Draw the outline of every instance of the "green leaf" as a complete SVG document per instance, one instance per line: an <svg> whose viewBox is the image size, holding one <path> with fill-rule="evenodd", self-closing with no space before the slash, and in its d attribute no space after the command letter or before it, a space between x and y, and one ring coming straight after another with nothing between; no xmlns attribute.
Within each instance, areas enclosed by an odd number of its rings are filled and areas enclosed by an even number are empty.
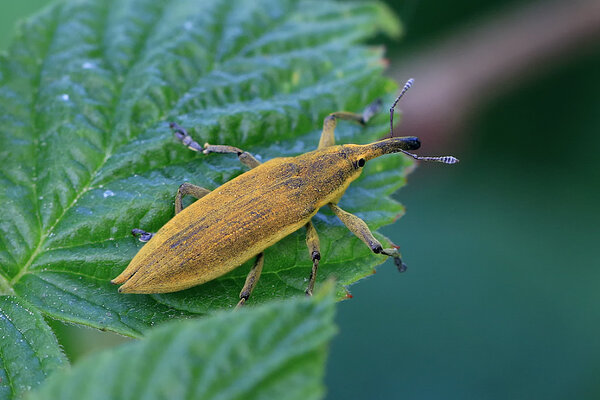
<svg viewBox="0 0 600 400"><path fill-rule="evenodd" d="M0 60L0 291L20 297L47 316L138 337L150 326L175 317L186 317L235 306L249 263L220 279L183 292L161 295L124 295L108 282L123 270L142 245L130 235L132 227L155 231L172 217L175 189L185 180L212 189L245 171L236 158L223 155L204 156L190 151L175 140L166 123L173 120L188 128L197 142L234 145L266 158L296 154L316 148L323 117L340 109L359 111L378 96L390 96L397 86L382 76L381 49L356 44L383 29L393 35L399 32L394 17L378 3L278 0L170 0L134 0L112 1L64 1L22 24L11 49ZM392 222L404 209L388 196L401 186L411 162L397 155L370 162L362 178L351 186L340 205L364 219L373 229ZM327 211L314 217L322 245L322 259L317 286L329 277L338 277L337 298L346 296L344 287L367 275L386 257L374 255ZM249 304L302 294L311 268L303 230L267 250L263 275ZM383 113L367 129L340 122L337 132L338 142L368 143L386 133L388 119Z"/></svg>
<svg viewBox="0 0 600 400"><path fill-rule="evenodd" d="M12 296L0 296L0 399L19 398L25 393L38 385L52 372L56 370L59 366L69 364L59 348L55 336L38 311L26 304L21 300Z"/></svg>
<svg viewBox="0 0 600 400"><path fill-rule="evenodd" d="M334 303L333 296L320 294L311 299L298 299L274 303L233 313L220 313L204 319L169 323L150 331L144 340L128 343L118 348L95 354L69 369L53 374L29 399L142 399L146 400L159 399L314 399L321 398L324 392L322 383L327 344L335 332L333 323Z"/></svg>

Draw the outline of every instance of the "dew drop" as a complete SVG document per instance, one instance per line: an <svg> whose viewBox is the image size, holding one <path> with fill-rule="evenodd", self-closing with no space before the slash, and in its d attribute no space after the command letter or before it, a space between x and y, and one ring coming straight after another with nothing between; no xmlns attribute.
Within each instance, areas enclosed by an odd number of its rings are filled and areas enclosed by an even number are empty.
<svg viewBox="0 0 600 400"><path fill-rule="evenodd" d="M104 190L103 197L105 198L114 196L115 194L114 192L110 190L106 190L105 192Z"/></svg>
<svg viewBox="0 0 600 400"><path fill-rule="evenodd" d="M70 98L71 97L67 94L63 94L60 96L63 101L68 101Z"/></svg>

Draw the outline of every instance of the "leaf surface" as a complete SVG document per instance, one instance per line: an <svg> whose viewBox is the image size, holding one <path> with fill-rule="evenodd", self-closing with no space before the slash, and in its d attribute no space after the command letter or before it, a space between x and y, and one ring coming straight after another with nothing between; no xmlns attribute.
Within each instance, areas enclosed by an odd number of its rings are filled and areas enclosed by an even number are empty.
<svg viewBox="0 0 600 400"><path fill-rule="evenodd" d="M182 399L246 399L319 399L325 391L322 382L327 344L335 332L333 322L334 296L321 294L309 299L298 299L278 302L233 313L220 313L204 319L168 323L151 331L144 340L128 343L118 348L95 354L70 368L52 375L29 399L36 399L142 399L146 400L163 399L177 400Z"/></svg>
<svg viewBox="0 0 600 400"><path fill-rule="evenodd" d="M55 336L38 311L13 296L0 296L0 399L18 398L41 383L49 374L68 362L59 347Z"/></svg>
<svg viewBox="0 0 600 400"><path fill-rule="evenodd" d="M131 0L114 1L87 0L60 3L22 24L9 53L0 59L0 211L0 289L27 302L46 316L138 337L150 326L174 318L202 314L235 306L250 263L210 283L178 293L155 295L124 295L108 282L123 270L142 245L130 235L132 227L154 232L173 216L173 199L178 186L185 181L213 189L246 170L235 157L216 154L205 156L190 151L175 140L167 125L170 120L187 127L197 142L236 145L265 159L302 153L316 148L323 119L330 112L341 110L359 111L376 98L391 95L396 85L382 77L381 50L357 44L381 30L396 35L397 23L385 7L377 3L339 3L331 1ZM388 196L401 186L411 163L400 156L389 156L368 163L362 178L350 187L340 205L364 219L373 230L392 222L404 209ZM332 276L338 278L337 297L346 296L344 287L371 273L386 257L375 255L326 211L314 217L323 248L318 283ZM311 266L302 229L266 251L264 272L251 300L253 304L304 293ZM340 122L336 135L339 143L367 143L386 133L387 117L381 114L366 128Z"/></svg>

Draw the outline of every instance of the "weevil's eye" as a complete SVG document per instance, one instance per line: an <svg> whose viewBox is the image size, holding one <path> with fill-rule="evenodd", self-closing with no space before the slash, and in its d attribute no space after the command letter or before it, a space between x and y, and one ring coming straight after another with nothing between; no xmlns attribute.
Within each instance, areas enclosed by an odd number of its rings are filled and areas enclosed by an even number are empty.
<svg viewBox="0 0 600 400"><path fill-rule="evenodd" d="M359 159L357 163L358 167L362 167L364 166L366 162L364 158L360 158L362 159Z"/></svg>

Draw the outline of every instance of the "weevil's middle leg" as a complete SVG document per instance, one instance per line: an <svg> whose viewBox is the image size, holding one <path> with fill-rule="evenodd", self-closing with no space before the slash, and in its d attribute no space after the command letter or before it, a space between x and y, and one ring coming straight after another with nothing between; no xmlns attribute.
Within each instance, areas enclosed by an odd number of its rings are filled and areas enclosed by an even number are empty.
<svg viewBox="0 0 600 400"><path fill-rule="evenodd" d="M184 128L171 121L170 126L178 140L179 140L190 149L194 151L200 151L205 154L214 153L231 153L236 154L242 163L252 169L261 164L256 158L249 153L236 147L224 145L212 145L205 143L203 147L196 143Z"/></svg>
<svg viewBox="0 0 600 400"><path fill-rule="evenodd" d="M335 137L334 133L337 123L337 119L342 119L356 122L365 125L382 107L382 99L377 99L365 108L362 114L354 113L343 111L331 113L324 119L323 128L318 147L320 149L326 147L333 146L335 143Z"/></svg>
<svg viewBox="0 0 600 400"><path fill-rule="evenodd" d="M243 306L250 296L260 277L264 263L264 253L261 253L257 255L254 265L247 276L245 283L239 295L240 299L236 307L238 309Z"/></svg>
<svg viewBox="0 0 600 400"><path fill-rule="evenodd" d="M308 286L305 292L307 296L312 296L317 273L320 257L321 259L320 251L320 247L319 238L316 230L314 226L310 220L306 225L306 243L308 248L309 254L313 263Z"/></svg>
<svg viewBox="0 0 600 400"><path fill-rule="evenodd" d="M183 196L187 195L191 195L197 199L199 199L210 193L211 191L202 187L185 182L179 186L175 199L175 214L177 214L183 210L183 205L182 200Z"/></svg>
<svg viewBox="0 0 600 400"><path fill-rule="evenodd" d="M360 239L376 254L381 254L392 257L396 266L400 272L404 272L406 270L406 266L402 261L400 256L396 248L384 249L379 241L374 236L364 221L358 217L341 209L335 204L329 202L329 206L336 216L343 222L346 227Z"/></svg>

